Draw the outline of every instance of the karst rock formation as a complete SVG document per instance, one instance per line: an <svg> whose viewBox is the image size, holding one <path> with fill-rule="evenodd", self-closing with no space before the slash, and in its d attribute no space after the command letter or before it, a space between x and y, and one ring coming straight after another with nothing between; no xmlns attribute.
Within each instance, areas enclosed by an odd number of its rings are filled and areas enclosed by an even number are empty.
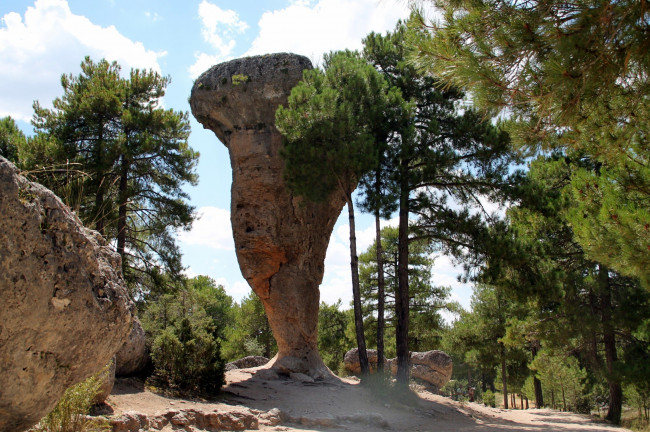
<svg viewBox="0 0 650 432"><path fill-rule="evenodd" d="M279 154L283 138L274 126L275 112L279 104L285 104L292 88L302 77L302 71L312 67L309 59L298 55L282 53L238 59L214 66L199 77L193 86L190 102L193 115L206 128L212 130L229 151L233 175L231 203L231 218L237 257L243 275L263 303L279 349L278 355L269 362L269 366L286 373L297 372L316 378L329 376L331 372L324 366L317 349L317 325L319 302L319 288L324 270L324 259L331 232L344 204L343 197L334 196L327 202L317 204L304 201L292 195L283 179L283 161Z"/></svg>
<svg viewBox="0 0 650 432"><path fill-rule="evenodd" d="M78 218L49 190L24 178L10 162L0 156L0 432L14 432L28 429L52 409L68 387L77 383L104 367L126 340L131 327L133 305L129 298L120 270L120 257L109 248L98 233L84 228Z"/></svg>

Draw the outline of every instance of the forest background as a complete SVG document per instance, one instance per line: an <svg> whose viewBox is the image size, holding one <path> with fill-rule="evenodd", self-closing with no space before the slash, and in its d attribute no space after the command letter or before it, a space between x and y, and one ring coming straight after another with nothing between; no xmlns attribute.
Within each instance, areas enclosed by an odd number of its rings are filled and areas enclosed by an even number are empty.
<svg viewBox="0 0 650 432"><path fill-rule="evenodd" d="M446 11L442 29L420 16L412 17L407 38L370 36L365 42L364 59L377 67L389 84L367 94L375 96L392 84L405 99L385 112L413 112L398 118L394 136L389 133L384 162L395 163L392 173L398 172L400 223L411 213L419 215L410 230L383 231L387 264L396 243L398 259L388 286L388 327L396 330L398 358L413 349L445 347L456 358L456 375L466 373L467 385L478 384L485 395L501 387L504 407L509 405L508 392L535 399L537 404L587 412L606 404L608 420L620 423L623 400L636 405L648 421L648 239L647 40L640 37L648 26L648 12L640 5L569 6L551 2L535 9L501 2L493 5L439 1ZM193 219L182 184L197 182L193 170L198 155L187 144L190 125L186 113L163 108L159 101L170 82L155 71L132 71L129 78L122 78L118 64L85 59L81 74L62 77L63 97L55 100L53 110L36 103L33 124L38 135L26 139L12 119L3 119L3 153L62 196L87 223L112 240L123 257L123 269L150 334L157 378L168 385L212 391L220 385L211 379L222 367L219 350L227 357L249 353L273 354L272 342L254 296L235 304L213 280L205 277L182 277L181 252L174 246L174 230L189 226ZM448 251L466 264L466 278L475 282L471 311L463 311L448 298L449 289L430 283L431 251ZM334 357L325 359L335 369L345 348L326 343L350 344L350 314L324 303L321 313L321 349ZM373 262L371 250L361 260L366 329L373 329ZM482 195L513 203L503 219L485 209ZM325 58L325 72L363 60L349 53ZM429 72L441 83L467 89L474 106L447 103L463 97L456 87L426 86ZM358 125L364 139L376 139L382 132L362 120ZM450 328L440 317L441 308L461 313ZM301 124L282 123L278 123L291 142ZM399 63L403 46L413 49L411 63ZM21 27L14 13L3 17L8 29ZM485 117L501 115L501 122L480 123L479 112ZM302 97L298 92L289 107L299 113ZM444 174L440 168L457 159L462 163ZM527 173L514 171L527 156ZM387 108L400 94L388 92ZM351 176L361 176L373 169L371 164ZM196 371L184 366L209 361ZM416 313L408 329L409 306ZM449 196L460 201L446 208ZM377 210L377 215L395 207L388 205ZM317 72L311 85L319 92ZM498 156L511 142L512 152ZM66 171L53 167L66 160ZM356 329L357 344L360 340L359 314ZM427 118L429 105L438 115ZM494 123L511 134L494 131ZM500 163L514 163L508 172ZM291 5L308 8L308 1ZM478 141L470 131L484 134ZM253 316L262 319L246 326ZM407 256L413 266L402 265Z"/></svg>

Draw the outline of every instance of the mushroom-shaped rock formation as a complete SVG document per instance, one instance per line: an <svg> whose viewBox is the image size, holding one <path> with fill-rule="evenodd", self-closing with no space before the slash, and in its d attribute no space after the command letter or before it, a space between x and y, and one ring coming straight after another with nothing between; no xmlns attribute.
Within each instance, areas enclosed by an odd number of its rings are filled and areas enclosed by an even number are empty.
<svg viewBox="0 0 650 432"><path fill-rule="evenodd" d="M38 184L27 181L11 163L0 156L0 384L0 432L25 430L36 423L54 407L66 389L104 367L127 338L131 326L133 305L129 298L120 270L120 257L109 248L98 233L84 228L78 218L50 191Z"/></svg>
<svg viewBox="0 0 650 432"><path fill-rule="evenodd" d="M315 378L330 376L330 372L323 363L317 349L317 325L319 302L319 286L322 280L325 254L333 227L344 204L343 197L332 196L329 201L321 203L305 202L291 194L283 179L283 161L279 154L283 138L274 126L276 109L281 104L285 104L293 86L301 79L303 70L311 67L310 61L302 56L284 53L238 59L214 66L199 77L193 86L190 103L193 115L204 127L212 130L229 151L233 173L231 204L231 219L238 261L243 275L263 303L279 349L277 356L268 365L284 373L299 372Z"/></svg>

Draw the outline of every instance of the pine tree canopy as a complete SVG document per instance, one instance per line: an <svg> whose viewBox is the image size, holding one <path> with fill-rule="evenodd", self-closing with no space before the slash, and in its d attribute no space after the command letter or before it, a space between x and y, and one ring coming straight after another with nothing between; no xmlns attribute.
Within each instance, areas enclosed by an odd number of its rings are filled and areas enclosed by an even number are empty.
<svg viewBox="0 0 650 432"><path fill-rule="evenodd" d="M175 242L176 229L188 229L194 218L193 207L189 205L187 193L182 189L185 184L195 184L197 180L194 170L199 155L187 145L190 131L188 113L160 108L160 101L170 80L151 70L132 70L127 78L122 78L120 65L102 60L96 63L88 57L81 63L81 75L62 75L63 95L53 101L53 109L45 109L36 101L33 122L37 135L29 139L19 151L19 165L56 193L77 213L84 224L95 229L114 245L121 256L124 275L134 293L145 294L166 285L164 273L178 281L182 269L180 252Z"/></svg>
<svg viewBox="0 0 650 432"><path fill-rule="evenodd" d="M580 152L592 160L594 169L574 171L572 186L577 207L569 218L579 242L589 256L625 274L639 277L650 288L648 271L650 265L650 106L648 99L650 92L650 10L646 2L634 0L598 0L571 2L556 0L514 1L434 0L444 14L442 22L428 24L421 15L412 21L411 44L415 52L413 60L418 67L439 76L445 83L467 89L474 104L492 115L499 114L508 119L508 129L516 145L524 151L558 149Z"/></svg>

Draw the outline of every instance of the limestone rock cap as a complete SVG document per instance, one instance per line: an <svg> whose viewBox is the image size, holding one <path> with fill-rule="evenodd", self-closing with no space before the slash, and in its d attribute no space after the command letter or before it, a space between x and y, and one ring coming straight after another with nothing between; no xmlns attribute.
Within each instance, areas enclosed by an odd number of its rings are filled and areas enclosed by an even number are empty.
<svg viewBox="0 0 650 432"><path fill-rule="evenodd" d="M310 60L304 56L288 53L278 53L241 58L215 65L201 75L194 83L190 99L192 114L206 128L212 129L223 143L228 145L230 134L234 131L250 129L262 129L274 125L275 111L280 104L285 103L293 87L302 77L303 70L312 68Z"/></svg>

